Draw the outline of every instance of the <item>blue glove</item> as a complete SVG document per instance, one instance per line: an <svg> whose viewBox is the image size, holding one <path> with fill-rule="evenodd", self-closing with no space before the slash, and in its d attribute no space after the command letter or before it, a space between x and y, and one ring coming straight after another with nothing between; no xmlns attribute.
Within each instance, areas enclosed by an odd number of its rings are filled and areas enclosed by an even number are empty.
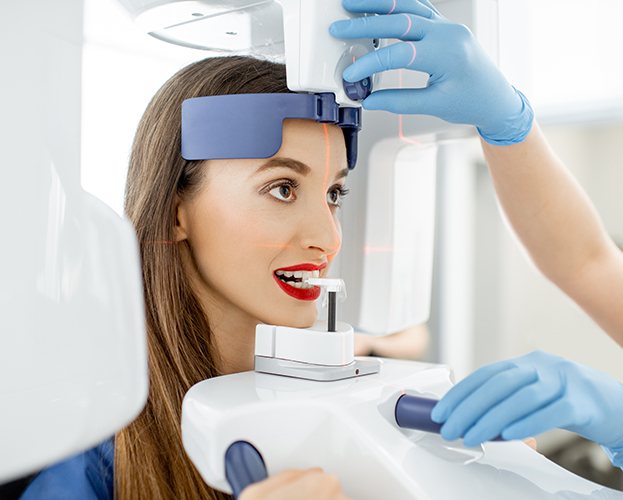
<svg viewBox="0 0 623 500"><path fill-rule="evenodd" d="M431 415L435 422L442 423L441 436L451 441L463 436L466 446L474 446L498 436L508 440L528 438L554 428L560 428L575 432L606 447L614 465L623 466L623 385L607 374L543 352L537 351L521 357L484 366L453 387L436 405Z"/></svg>
<svg viewBox="0 0 623 500"><path fill-rule="evenodd" d="M345 69L343 78L354 83L381 71L403 68L425 72L431 75L426 89L388 89L374 92L362 102L365 109L379 109L401 114L421 114L437 116L449 122L474 125L485 140L493 145L506 145L522 142L531 130L534 114L526 98L509 83L486 54L467 27L446 20L428 0L343 0L343 8L354 13L374 13L379 15L334 22L329 29L333 36L344 39L369 38L393 38L401 41L365 55Z"/></svg>

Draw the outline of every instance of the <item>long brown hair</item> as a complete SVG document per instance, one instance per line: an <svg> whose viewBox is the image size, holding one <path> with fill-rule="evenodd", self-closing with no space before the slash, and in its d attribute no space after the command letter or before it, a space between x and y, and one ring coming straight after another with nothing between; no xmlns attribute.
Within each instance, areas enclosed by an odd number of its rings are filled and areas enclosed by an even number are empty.
<svg viewBox="0 0 623 500"><path fill-rule="evenodd" d="M122 500L149 499L217 499L230 497L210 488L205 484L185 453L181 441L180 421L183 396L192 385L204 379L217 375L217 354L213 347L209 321L183 268L182 254L189 251L186 242L174 243L175 200L192 196L200 182L205 169L202 161L185 161L180 154L181 105L183 100L191 97L226 94L288 92L284 65L241 56L205 59L185 67L168 80L152 99L139 124L132 148L126 188L125 211L135 227L141 250L148 338L150 382L149 397L145 408L136 420L115 436L115 497Z"/></svg>

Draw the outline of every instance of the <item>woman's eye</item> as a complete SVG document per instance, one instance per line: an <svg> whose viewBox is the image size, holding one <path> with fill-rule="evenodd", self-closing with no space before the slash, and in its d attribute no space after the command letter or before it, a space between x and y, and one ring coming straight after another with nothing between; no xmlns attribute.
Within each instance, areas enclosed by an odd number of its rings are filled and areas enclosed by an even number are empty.
<svg viewBox="0 0 623 500"><path fill-rule="evenodd" d="M348 194L348 190L342 186L334 186L327 194L327 202L333 206L340 207L342 203L344 197Z"/></svg>
<svg viewBox="0 0 623 500"><path fill-rule="evenodd" d="M280 184L282 185L276 186L269 190L269 194L275 198L281 201L286 202L291 202L296 199L295 190L293 186L289 184Z"/></svg>

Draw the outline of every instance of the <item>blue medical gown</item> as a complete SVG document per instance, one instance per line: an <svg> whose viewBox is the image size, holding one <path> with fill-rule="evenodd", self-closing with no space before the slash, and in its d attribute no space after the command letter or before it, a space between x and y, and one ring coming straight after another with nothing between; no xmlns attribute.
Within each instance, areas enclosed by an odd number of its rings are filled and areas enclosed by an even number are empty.
<svg viewBox="0 0 623 500"><path fill-rule="evenodd" d="M58 463L40 472L29 485L20 498L22 500L113 500L114 454L114 441L110 439L96 447Z"/></svg>

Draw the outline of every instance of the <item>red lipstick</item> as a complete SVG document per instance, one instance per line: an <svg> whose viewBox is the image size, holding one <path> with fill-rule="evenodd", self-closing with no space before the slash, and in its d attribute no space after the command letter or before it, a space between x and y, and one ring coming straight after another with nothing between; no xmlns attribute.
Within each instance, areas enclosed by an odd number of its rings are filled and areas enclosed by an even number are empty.
<svg viewBox="0 0 623 500"><path fill-rule="evenodd" d="M290 271L292 272L297 271L314 271L316 270L321 271L327 267L327 263L319 264L321 265L306 263L302 263L304 264L300 264L288 267L280 268L274 271Z"/></svg>

